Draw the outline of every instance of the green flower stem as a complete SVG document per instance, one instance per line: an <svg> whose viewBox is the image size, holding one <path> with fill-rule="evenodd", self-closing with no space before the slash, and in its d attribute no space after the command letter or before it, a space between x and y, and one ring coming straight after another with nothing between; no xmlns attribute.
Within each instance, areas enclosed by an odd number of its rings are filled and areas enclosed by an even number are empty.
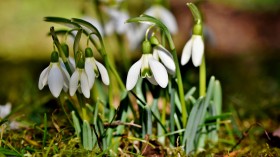
<svg viewBox="0 0 280 157"><path fill-rule="evenodd" d="M205 61L205 57L203 54L202 62L199 68L199 92L200 96L205 96L206 94L206 66Z"/></svg>
<svg viewBox="0 0 280 157"><path fill-rule="evenodd" d="M112 71L113 75L115 75L116 78L118 83L119 83L120 87L122 91L126 91L126 88L119 75L118 74L118 73L114 67L110 62L106 52L105 47L102 41L101 43L101 47L103 47L99 50L101 54L104 59L105 63L110 69Z"/></svg>
<svg viewBox="0 0 280 157"><path fill-rule="evenodd" d="M125 70L129 69L130 62L129 58L126 53L124 38L124 36L117 34L116 33L117 39L119 41L117 41L119 48L119 52L123 61L124 61L124 66Z"/></svg>
<svg viewBox="0 0 280 157"><path fill-rule="evenodd" d="M101 37L100 39L99 37L100 45L97 41L90 37L91 42L93 43L100 54L104 60L106 68L110 69L115 77L116 77L117 81L119 84L122 91L126 91L126 88L119 75L118 74L118 73L114 67L110 62L109 58L106 52L104 43Z"/></svg>
<svg viewBox="0 0 280 157"><path fill-rule="evenodd" d="M178 59L177 54L174 43L172 39L171 34L167 31L165 31L165 34L167 38L171 51L171 53L172 53L176 68L176 74L178 87L179 93L179 97L181 105L182 111L183 126L186 126L187 122L188 114L186 105L184 97L184 92L182 80L179 64L179 63Z"/></svg>
<svg viewBox="0 0 280 157"><path fill-rule="evenodd" d="M59 52L59 54L63 61L65 65L67 71L71 76L73 72L72 71L70 67L68 58L65 55L62 48L60 43L55 32L54 27L51 27L50 30L50 32L52 36L54 42ZM77 92L76 94L78 101L80 105L80 109L79 111L81 116L83 120L89 120L89 118L86 113L87 112L84 112L86 108L85 107L84 99L83 98L82 94L81 94Z"/></svg>

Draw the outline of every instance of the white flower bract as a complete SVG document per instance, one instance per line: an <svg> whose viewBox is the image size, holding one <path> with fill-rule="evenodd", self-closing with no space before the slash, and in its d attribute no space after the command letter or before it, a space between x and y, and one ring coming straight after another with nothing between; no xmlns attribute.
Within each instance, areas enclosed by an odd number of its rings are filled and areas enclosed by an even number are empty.
<svg viewBox="0 0 280 157"><path fill-rule="evenodd" d="M167 86L168 82L168 76L167 71L163 65L152 56L152 54L143 54L141 58L135 63L132 65L128 72L126 83L126 86L127 90L132 90L136 84L140 76L140 74L143 78L147 78L152 84L162 86L160 87L164 88Z"/></svg>
<svg viewBox="0 0 280 157"><path fill-rule="evenodd" d="M70 77L68 73L65 69L60 66L60 63L56 62L51 62L49 66L43 70L41 74L40 75L38 86L40 90L42 90L44 86L48 84L50 90L53 96L57 98L60 94L62 89L66 92L68 89Z"/></svg>
<svg viewBox="0 0 280 157"><path fill-rule="evenodd" d="M192 61L194 66L196 67L200 66L204 52L204 43L202 37L203 36L197 35L192 35L191 39L187 42L183 49L181 60L181 64L183 65L187 64L191 57L192 57Z"/></svg>

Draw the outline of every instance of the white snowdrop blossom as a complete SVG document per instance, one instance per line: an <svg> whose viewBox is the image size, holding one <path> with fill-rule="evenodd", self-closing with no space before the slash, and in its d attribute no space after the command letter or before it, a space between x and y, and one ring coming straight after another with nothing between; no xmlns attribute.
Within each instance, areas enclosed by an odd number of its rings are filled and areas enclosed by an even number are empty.
<svg viewBox="0 0 280 157"><path fill-rule="evenodd" d="M9 102L4 105L0 105L0 118L4 118L11 113L11 108L12 106L10 102Z"/></svg>
<svg viewBox="0 0 280 157"><path fill-rule="evenodd" d="M69 88L70 96L74 96L74 95L79 87L80 89L81 87L81 91L86 98L89 98L90 96L90 89L89 78L87 74L86 73L84 68L76 68L76 69L72 75L70 79L70 86Z"/></svg>
<svg viewBox="0 0 280 157"><path fill-rule="evenodd" d="M122 11L115 8L110 8L106 7L105 6L104 11L109 15L110 19L106 24L105 27L105 33L108 35L110 35L114 33L115 32L119 34L123 34L127 33L127 30L130 29L130 25L125 24L126 20L129 19L129 16L127 12L126 11Z"/></svg>
<svg viewBox="0 0 280 157"><path fill-rule="evenodd" d="M150 16L152 16L161 20L166 27L167 27L171 34L176 34L178 31L178 25L176 21L176 19L172 13L167 9L160 5L154 5L152 6L143 13L146 14Z"/></svg>
<svg viewBox="0 0 280 157"><path fill-rule="evenodd" d="M106 69L100 62L96 61L94 57L93 58L93 53L91 48L86 48L85 53L86 58L85 59L85 70L87 75L89 79L89 85L91 89L93 85L95 80L95 77L99 77L97 76L101 75L102 82L106 85L109 85L110 81L109 82L109 77L108 73Z"/></svg>
<svg viewBox="0 0 280 157"><path fill-rule="evenodd" d="M52 55L52 60L49 66L43 70L41 74L40 74L38 86L40 90L42 90L44 86L48 84L50 90L53 96L57 98L60 94L62 89L64 89L65 93L68 90L70 77L66 69L61 67L59 62L58 59L58 54L57 52L53 52Z"/></svg>
<svg viewBox="0 0 280 157"><path fill-rule="evenodd" d="M129 49L132 50L136 49L138 47L144 36L143 37L144 32L145 34L146 26L133 24L132 23L128 24L126 24L126 20L130 18L129 14L125 11L121 10L119 10L116 8L110 8L106 7L105 9L104 7L105 12L109 15L110 19L109 20L106 24L105 27L105 31L106 35L111 35L115 32L120 35L124 35L127 37L129 44Z"/></svg>
<svg viewBox="0 0 280 157"><path fill-rule="evenodd" d="M132 90L136 84L140 76L143 78L147 78L151 84L162 86L160 87L164 88L167 86L168 82L168 76L167 71L163 65L157 60L154 58L152 54L143 54L141 58L137 62L132 65L128 72L126 83L126 86L127 90Z"/></svg>
<svg viewBox="0 0 280 157"><path fill-rule="evenodd" d="M183 65L187 64L190 59L190 57L192 57L192 61L194 66L197 67L201 64L204 52L204 43L201 35L192 35L191 39L187 42L183 49L181 60L181 64Z"/></svg>
<svg viewBox="0 0 280 157"><path fill-rule="evenodd" d="M175 64L173 58L173 57L170 52L161 45L158 45L153 47L153 56L156 60L160 60L166 68L168 73L172 75L175 74L175 70L176 70Z"/></svg>

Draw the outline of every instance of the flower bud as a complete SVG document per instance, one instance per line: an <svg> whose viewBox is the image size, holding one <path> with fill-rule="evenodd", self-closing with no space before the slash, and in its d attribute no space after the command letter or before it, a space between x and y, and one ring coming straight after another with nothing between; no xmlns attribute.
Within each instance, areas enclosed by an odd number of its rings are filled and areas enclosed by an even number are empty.
<svg viewBox="0 0 280 157"><path fill-rule="evenodd" d="M151 44L154 45L159 45L159 43L158 39L154 36L153 35L150 39Z"/></svg>
<svg viewBox="0 0 280 157"><path fill-rule="evenodd" d="M152 51L151 43L147 40L145 40L144 42L143 40L142 47L143 54L150 54Z"/></svg>
<svg viewBox="0 0 280 157"><path fill-rule="evenodd" d="M84 64L85 62L83 54L79 51L76 53L75 60L76 58L77 67L81 69L85 68L84 67Z"/></svg>
<svg viewBox="0 0 280 157"><path fill-rule="evenodd" d="M69 55L69 48L67 44L63 43L62 42L61 47L66 58L67 57L68 59Z"/></svg>
<svg viewBox="0 0 280 157"><path fill-rule="evenodd" d="M59 55L57 51L53 51L51 54L51 62L53 62L54 63L59 61Z"/></svg>
<svg viewBox="0 0 280 157"><path fill-rule="evenodd" d="M92 49L88 47L88 48L85 49L85 57L93 57L93 53Z"/></svg>

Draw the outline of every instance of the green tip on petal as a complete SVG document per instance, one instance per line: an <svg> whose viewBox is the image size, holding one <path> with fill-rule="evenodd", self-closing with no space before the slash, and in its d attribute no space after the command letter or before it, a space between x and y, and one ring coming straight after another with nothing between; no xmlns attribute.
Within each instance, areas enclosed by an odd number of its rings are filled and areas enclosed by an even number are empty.
<svg viewBox="0 0 280 157"><path fill-rule="evenodd" d="M65 57L67 57L68 59L69 55L69 48L67 44L63 43L62 42L61 47L65 55Z"/></svg>
<svg viewBox="0 0 280 157"><path fill-rule="evenodd" d="M85 49L85 57L93 57L93 53L92 49L88 47L88 48Z"/></svg>
<svg viewBox="0 0 280 157"><path fill-rule="evenodd" d="M150 54L152 51L151 43L147 40L145 40L142 44L142 48L143 54Z"/></svg>
<svg viewBox="0 0 280 157"><path fill-rule="evenodd" d="M151 44L154 45L159 45L159 43L158 39L154 36L153 35L150 39Z"/></svg>
<svg viewBox="0 0 280 157"><path fill-rule="evenodd" d="M59 60L59 55L57 51L53 51L51 55L51 62L58 62Z"/></svg>

